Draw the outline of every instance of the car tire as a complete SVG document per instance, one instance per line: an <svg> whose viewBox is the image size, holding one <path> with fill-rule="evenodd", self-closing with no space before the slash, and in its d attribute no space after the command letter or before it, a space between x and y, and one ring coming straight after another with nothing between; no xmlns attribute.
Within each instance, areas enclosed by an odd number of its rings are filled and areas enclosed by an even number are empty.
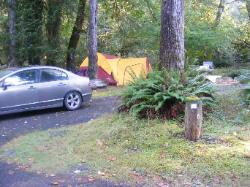
<svg viewBox="0 0 250 187"><path fill-rule="evenodd" d="M76 91L72 91L68 93L67 93L64 99L64 105L67 110L72 111L76 110L80 108L82 104L82 98L80 93Z"/></svg>

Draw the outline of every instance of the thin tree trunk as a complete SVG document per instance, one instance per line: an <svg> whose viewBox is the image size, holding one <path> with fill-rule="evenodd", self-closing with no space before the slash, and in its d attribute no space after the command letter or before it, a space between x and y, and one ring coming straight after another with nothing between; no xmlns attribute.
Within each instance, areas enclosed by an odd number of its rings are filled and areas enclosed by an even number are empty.
<svg viewBox="0 0 250 187"><path fill-rule="evenodd" d="M98 6L98 0L90 0L90 8L89 27L89 46L88 44L89 52L89 59L88 74L90 79L95 79L97 75L97 59L98 61L97 52L97 24Z"/></svg>
<svg viewBox="0 0 250 187"><path fill-rule="evenodd" d="M163 68L170 70L176 70L180 72L181 74L184 70L184 63L185 59L184 50L184 0L163 0L162 2L161 19L161 30L160 53L160 66Z"/></svg>
<svg viewBox="0 0 250 187"><path fill-rule="evenodd" d="M47 34L49 49L47 55L47 64L50 65L56 65L56 62L58 54L60 50L60 30L62 18L62 8L63 2L62 4L61 0L48 0L48 4L47 5L48 9L47 26L46 24L47 30Z"/></svg>
<svg viewBox="0 0 250 187"><path fill-rule="evenodd" d="M224 12L225 6L225 0L220 0L220 3L218 7L216 18L215 23L215 27L216 27L220 24L223 12Z"/></svg>
<svg viewBox="0 0 250 187"><path fill-rule="evenodd" d="M9 67L13 67L18 65L16 55L16 0L8 0L8 17L9 35L9 50L8 65Z"/></svg>
<svg viewBox="0 0 250 187"><path fill-rule="evenodd" d="M246 0L246 6L248 13L249 21L250 23L250 0Z"/></svg>
<svg viewBox="0 0 250 187"><path fill-rule="evenodd" d="M80 37L81 31L82 33L82 28L84 20L85 12L86 0L79 0L78 12L77 15L75 23L70 39L67 52L66 64L66 68L71 71L75 71L76 70L75 61L75 51L77 47Z"/></svg>

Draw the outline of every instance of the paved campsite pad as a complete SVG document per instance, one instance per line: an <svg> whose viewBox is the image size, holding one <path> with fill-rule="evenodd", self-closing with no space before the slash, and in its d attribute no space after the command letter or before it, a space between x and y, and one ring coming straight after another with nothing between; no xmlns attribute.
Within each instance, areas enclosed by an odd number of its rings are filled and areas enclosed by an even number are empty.
<svg viewBox="0 0 250 187"><path fill-rule="evenodd" d="M108 97L102 98L94 99L90 106L85 106L78 110L77 111L69 112L62 109L54 109L32 112L23 113L0 116L0 146L15 138L22 135L36 131L47 130L47 129L64 127L65 126L75 125L95 119L105 114L112 113L116 110L119 105L120 101L118 97ZM46 174L38 174L26 172L26 168L21 166L12 165L0 162L0 186L3 187L33 187L60 186L71 186L69 185L78 186L118 186L105 181L90 179L88 177L82 178L78 178L77 175L46 176Z"/></svg>

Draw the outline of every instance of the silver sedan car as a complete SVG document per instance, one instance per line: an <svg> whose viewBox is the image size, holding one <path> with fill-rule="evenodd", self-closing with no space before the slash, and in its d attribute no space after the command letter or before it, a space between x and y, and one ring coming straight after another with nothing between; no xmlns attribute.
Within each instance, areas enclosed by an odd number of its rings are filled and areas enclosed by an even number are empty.
<svg viewBox="0 0 250 187"><path fill-rule="evenodd" d="M8 69L0 70L0 115L3 114L34 110L49 108L60 107L64 107L68 110L75 110L81 107L82 104L90 102L92 94L92 90L89 85L89 79L87 78L81 77L63 69L55 67L45 66L33 66L35 67L16 68L12 68Z"/></svg>

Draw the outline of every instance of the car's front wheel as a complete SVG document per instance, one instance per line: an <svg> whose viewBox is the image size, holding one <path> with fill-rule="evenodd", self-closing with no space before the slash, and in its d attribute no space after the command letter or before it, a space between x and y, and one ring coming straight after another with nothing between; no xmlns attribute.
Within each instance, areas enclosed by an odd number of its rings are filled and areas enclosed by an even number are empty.
<svg viewBox="0 0 250 187"><path fill-rule="evenodd" d="M72 111L77 109L80 108L80 107L82 103L82 98L79 92L75 91L70 91L72 92L67 93L64 100L64 105L68 111L69 110Z"/></svg>

